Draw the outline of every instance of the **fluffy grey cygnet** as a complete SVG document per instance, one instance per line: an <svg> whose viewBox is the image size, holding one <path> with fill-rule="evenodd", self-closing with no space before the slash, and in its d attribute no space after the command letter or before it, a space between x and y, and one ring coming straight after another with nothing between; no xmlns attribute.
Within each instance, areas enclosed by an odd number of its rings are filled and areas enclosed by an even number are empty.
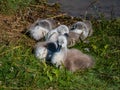
<svg viewBox="0 0 120 90"><path fill-rule="evenodd" d="M38 41L43 38L44 38L47 33L54 28L54 22L55 24L54 20L50 19L42 19L44 20L39 19L33 23L28 29L27 34L28 32L30 36L37 41Z"/></svg>
<svg viewBox="0 0 120 90"><path fill-rule="evenodd" d="M56 65L56 67L62 66L62 63L65 67L65 68L73 72L77 71L76 70L89 68L93 66L94 63L92 58L88 55L87 55L76 49L67 49L67 40L65 36L63 35L62 35L58 37L58 45L62 48L57 52L55 52L51 60L51 63L55 65Z"/></svg>
<svg viewBox="0 0 120 90"><path fill-rule="evenodd" d="M69 30L67 26L65 25L62 25L58 26L58 27L54 29L49 32L48 33L46 36L46 41L50 41L54 42L57 41L58 36L60 35L64 35L65 33L69 33Z"/></svg>
<svg viewBox="0 0 120 90"><path fill-rule="evenodd" d="M70 31L74 32L79 34L82 41L83 41L88 37L92 35L93 31L91 22L87 20L82 20L84 21L79 21L75 23L71 26Z"/></svg>

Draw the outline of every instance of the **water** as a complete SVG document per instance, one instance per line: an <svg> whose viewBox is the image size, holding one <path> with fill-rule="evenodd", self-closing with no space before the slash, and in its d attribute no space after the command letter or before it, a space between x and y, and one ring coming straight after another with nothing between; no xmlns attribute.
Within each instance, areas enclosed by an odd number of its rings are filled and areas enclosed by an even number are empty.
<svg viewBox="0 0 120 90"><path fill-rule="evenodd" d="M49 3L56 3L56 2L60 4L61 6L61 10L69 14L70 15L79 17L83 17L87 15L88 15L92 16L91 15L95 17L100 17L102 13L106 18L112 18L110 17L115 18L120 17L120 0L48 0Z"/></svg>

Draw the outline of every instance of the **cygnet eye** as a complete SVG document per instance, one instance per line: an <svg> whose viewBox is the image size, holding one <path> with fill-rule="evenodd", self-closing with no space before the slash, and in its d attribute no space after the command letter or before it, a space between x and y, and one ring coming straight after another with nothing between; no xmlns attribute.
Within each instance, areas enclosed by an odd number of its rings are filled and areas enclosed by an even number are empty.
<svg viewBox="0 0 120 90"><path fill-rule="evenodd" d="M72 30L76 29L78 27L76 26L78 25L74 24L71 29Z"/></svg>
<svg viewBox="0 0 120 90"><path fill-rule="evenodd" d="M41 27L37 26L34 28L38 29Z"/></svg>
<svg viewBox="0 0 120 90"><path fill-rule="evenodd" d="M85 28L85 25L81 24L76 25L79 26L77 28L81 29Z"/></svg>
<svg viewBox="0 0 120 90"><path fill-rule="evenodd" d="M61 45L61 41L60 43L57 39L56 43L57 41L57 45Z"/></svg>
<svg viewBox="0 0 120 90"><path fill-rule="evenodd" d="M59 43L58 39L57 42L56 40L57 44Z"/></svg>
<svg viewBox="0 0 120 90"><path fill-rule="evenodd" d="M65 42L62 41L58 41L58 44L61 45Z"/></svg>
<svg viewBox="0 0 120 90"><path fill-rule="evenodd" d="M64 41L61 41L61 44L64 44Z"/></svg>
<svg viewBox="0 0 120 90"><path fill-rule="evenodd" d="M68 33L67 29L65 29L65 32Z"/></svg>
<svg viewBox="0 0 120 90"><path fill-rule="evenodd" d="M61 33L59 29L58 31L59 35Z"/></svg>
<svg viewBox="0 0 120 90"><path fill-rule="evenodd" d="M38 26L39 24L40 23L36 23L35 26Z"/></svg>

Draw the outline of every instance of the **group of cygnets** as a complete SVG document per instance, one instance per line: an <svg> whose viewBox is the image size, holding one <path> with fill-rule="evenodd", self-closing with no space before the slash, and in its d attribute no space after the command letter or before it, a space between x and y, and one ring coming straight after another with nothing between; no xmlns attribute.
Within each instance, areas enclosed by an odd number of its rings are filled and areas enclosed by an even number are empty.
<svg viewBox="0 0 120 90"><path fill-rule="evenodd" d="M86 20L82 21L79 21L70 26L69 27L65 25L61 25L61 24L57 26L55 23L55 21L51 19L39 19L33 23L28 29L27 32L33 39L37 41L36 45L34 47L34 53L36 57L36 58L40 59L40 61L44 60L47 62L49 62L55 66L60 68L63 66L68 70L75 72L76 70L89 68L93 66L94 62L91 56L88 55L83 53L79 50L74 48L70 49L67 48L73 46L77 43L81 41L80 40L84 41L87 37L91 36L93 32L92 27L92 26L91 22Z"/></svg>

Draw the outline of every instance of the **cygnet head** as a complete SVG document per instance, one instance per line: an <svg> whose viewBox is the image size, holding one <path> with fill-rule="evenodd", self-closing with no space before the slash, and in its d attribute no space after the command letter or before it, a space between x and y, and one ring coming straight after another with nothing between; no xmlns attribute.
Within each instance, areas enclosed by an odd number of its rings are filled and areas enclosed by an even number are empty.
<svg viewBox="0 0 120 90"><path fill-rule="evenodd" d="M84 33L82 32L87 29L87 27L85 23L80 21L76 23L75 23L71 26L70 31L76 32L76 33L80 34Z"/></svg>
<svg viewBox="0 0 120 90"><path fill-rule="evenodd" d="M40 26L50 30L52 29L52 21L47 19L42 19L44 20L38 20L38 23L37 21L36 26Z"/></svg>
<svg viewBox="0 0 120 90"><path fill-rule="evenodd" d="M79 21L75 23L71 26L70 30L78 29L83 30L85 28L87 28L86 24L84 23L85 22Z"/></svg>
<svg viewBox="0 0 120 90"><path fill-rule="evenodd" d="M67 39L64 35L60 35L58 38L57 42L58 46L60 46L62 48L67 48Z"/></svg>
<svg viewBox="0 0 120 90"><path fill-rule="evenodd" d="M57 41L58 35L59 35L57 31L56 30L52 30L49 32L48 33L45 37L46 41L50 41L53 42Z"/></svg>
<svg viewBox="0 0 120 90"><path fill-rule="evenodd" d="M65 25L61 25L57 27L57 30L60 35L64 35L65 33L69 33L69 30L67 26Z"/></svg>
<svg viewBox="0 0 120 90"><path fill-rule="evenodd" d="M41 27L41 26L37 26L34 28L35 29L30 32L32 38L36 40L37 41L38 41L43 38L45 37L45 36L48 32L48 30L44 28Z"/></svg>
<svg viewBox="0 0 120 90"><path fill-rule="evenodd" d="M38 41L39 40L43 38L44 38L44 37L49 31L50 30L52 29L52 22L51 21L46 19L42 20L39 19L31 25L28 29L27 34L29 35L34 39Z"/></svg>
<svg viewBox="0 0 120 90"><path fill-rule="evenodd" d="M50 41L54 42L57 41L58 36L61 35L68 34L69 32L69 30L67 26L65 25L62 25L58 26L58 27L54 29L49 32L48 33L45 38L46 38L46 41Z"/></svg>

